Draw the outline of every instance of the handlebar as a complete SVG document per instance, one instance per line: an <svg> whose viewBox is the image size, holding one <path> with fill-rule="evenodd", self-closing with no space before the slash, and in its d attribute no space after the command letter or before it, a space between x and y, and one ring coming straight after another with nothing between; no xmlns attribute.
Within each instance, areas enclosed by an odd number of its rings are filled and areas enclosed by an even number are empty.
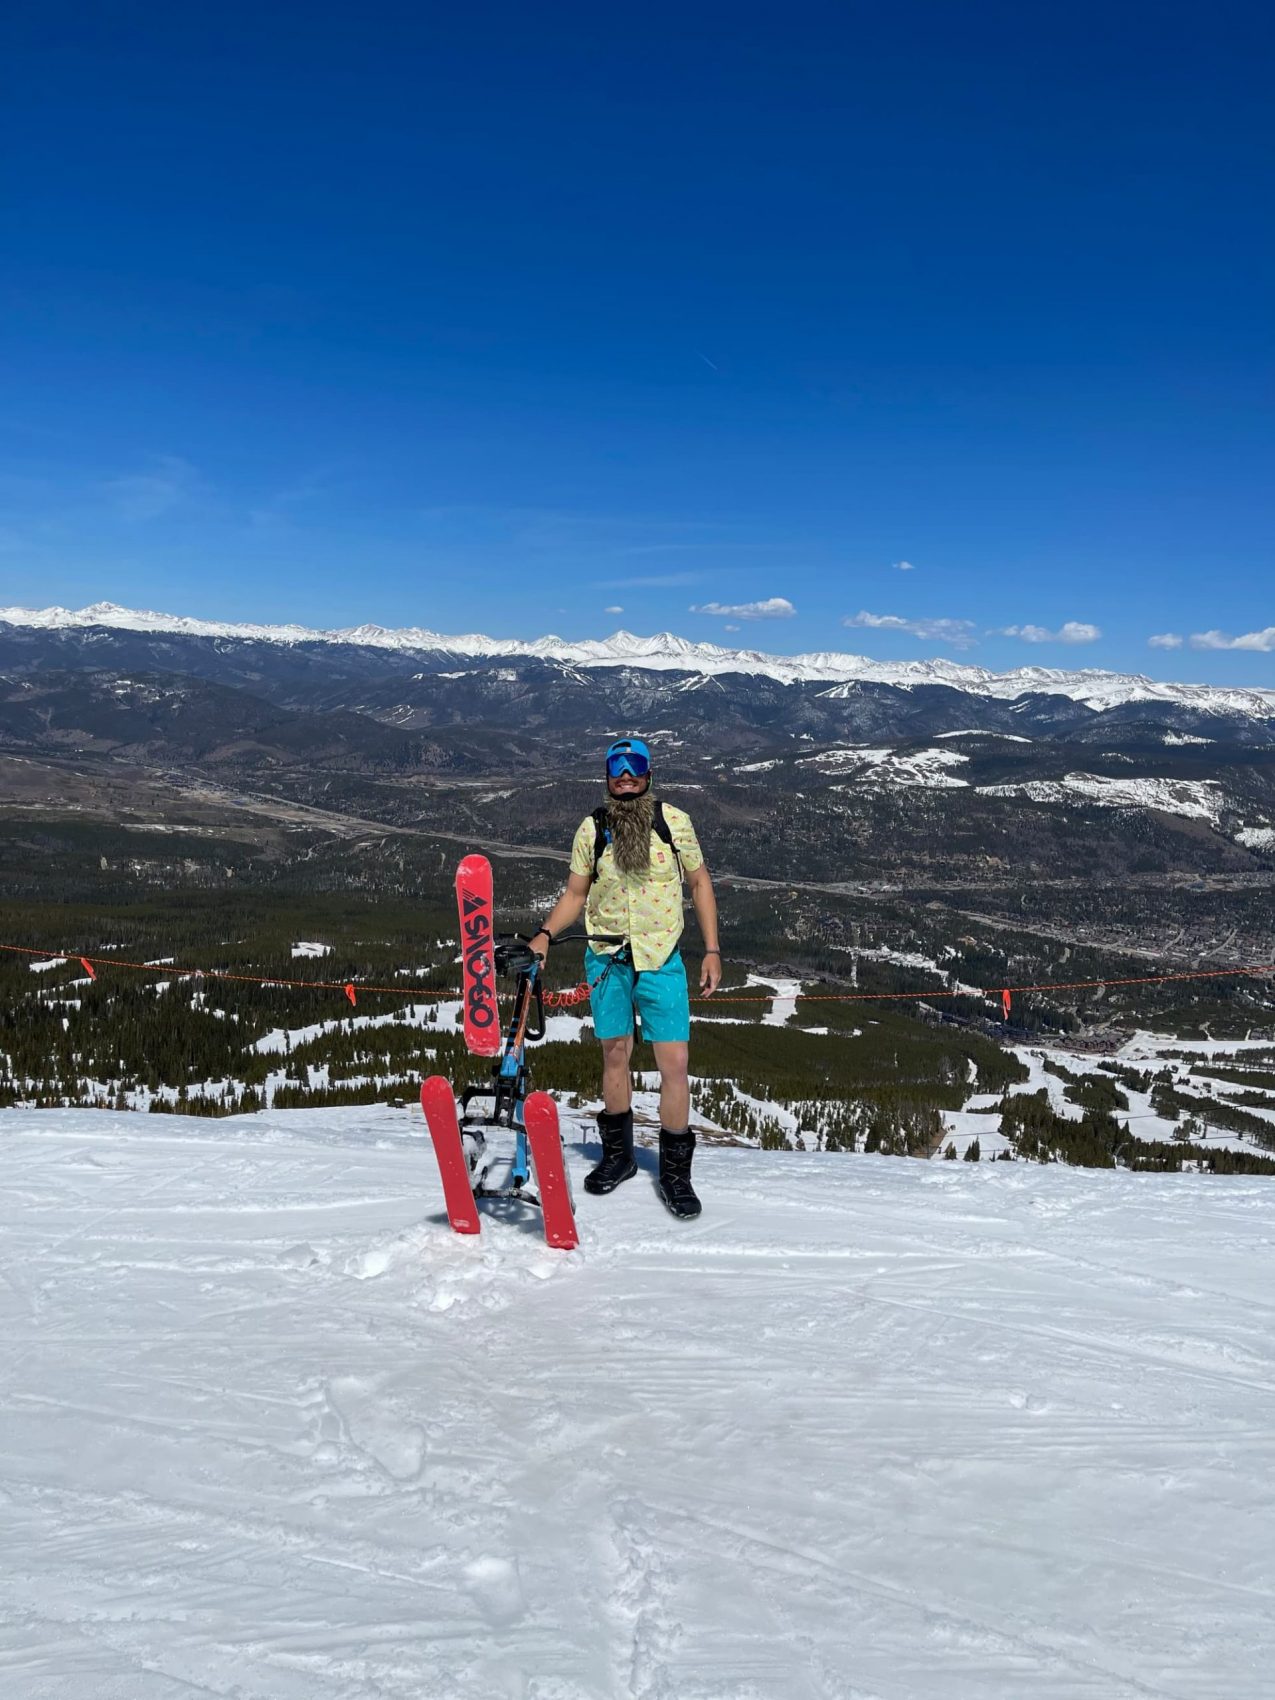
<svg viewBox="0 0 1275 1700"><path fill-rule="evenodd" d="M536 954L531 950L529 936L521 934L496 935L493 953L494 965L497 973L517 975L530 972L537 959ZM559 934L560 939L566 942L595 941L599 943L624 944L624 937L617 935L589 934L585 932Z"/></svg>

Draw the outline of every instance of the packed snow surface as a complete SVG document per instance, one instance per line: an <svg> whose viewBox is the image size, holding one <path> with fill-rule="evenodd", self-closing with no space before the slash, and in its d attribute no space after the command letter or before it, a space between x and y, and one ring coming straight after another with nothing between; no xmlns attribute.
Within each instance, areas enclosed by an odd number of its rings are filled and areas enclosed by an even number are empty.
<svg viewBox="0 0 1275 1700"><path fill-rule="evenodd" d="M1099 711L1132 701L1176 703L1209 713L1237 713L1263 719L1275 718L1275 690L1160 682L1141 675L1122 675L1095 669L1077 670L1030 666L1001 673L940 658L910 662L887 662L840 652L776 655L690 641L668 631L645 637L619 630L606 639L569 641L550 635L531 640L493 638L482 634L445 635L426 628L389 629L372 623L335 630L314 630L294 624L272 625L207 620L98 602L84 609L0 607L0 623L46 630L100 628L289 644L333 643L466 658L531 657L568 668L624 666L698 674L682 688L697 689L718 675L735 673L768 676L782 683L830 681L829 697L853 695L864 682L905 687L942 685L1009 702L1030 693L1066 696ZM440 675L449 679L466 676L463 670Z"/></svg>
<svg viewBox="0 0 1275 1700"><path fill-rule="evenodd" d="M616 1700L1258 1700L1268 1694L1275 1649L1275 1300L1270 1181L702 1148L695 1162L706 1214L678 1224L656 1202L649 1151L639 1177L605 1200L580 1192L582 1124L568 1127L583 1246L569 1256L546 1251L535 1213L492 1203L474 1240L451 1235L418 1112L382 1108L263 1114L224 1122L86 1111L5 1111L1 1459L0 1672L14 1700Z"/></svg>

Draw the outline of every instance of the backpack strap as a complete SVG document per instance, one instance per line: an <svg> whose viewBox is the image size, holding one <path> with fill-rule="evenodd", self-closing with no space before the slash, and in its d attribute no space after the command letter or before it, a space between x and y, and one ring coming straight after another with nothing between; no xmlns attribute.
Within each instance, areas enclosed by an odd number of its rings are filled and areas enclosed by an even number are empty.
<svg viewBox="0 0 1275 1700"><path fill-rule="evenodd" d="M594 828L594 855L593 880L597 878L602 857L612 837L608 824L608 810L605 804L592 811ZM653 818L653 829L657 837L672 849L680 876L682 872L681 858L665 815L662 800L657 798L654 803Z"/></svg>
<svg viewBox="0 0 1275 1700"><path fill-rule="evenodd" d="M597 879L601 860L611 836L607 821L608 811L605 804L595 809L592 813L595 834L593 866L593 881Z"/></svg>
<svg viewBox="0 0 1275 1700"><path fill-rule="evenodd" d="M680 878L682 874L682 866L680 854L675 843L671 829L665 817L662 799L656 798L654 805L653 827L656 834L673 852Z"/></svg>

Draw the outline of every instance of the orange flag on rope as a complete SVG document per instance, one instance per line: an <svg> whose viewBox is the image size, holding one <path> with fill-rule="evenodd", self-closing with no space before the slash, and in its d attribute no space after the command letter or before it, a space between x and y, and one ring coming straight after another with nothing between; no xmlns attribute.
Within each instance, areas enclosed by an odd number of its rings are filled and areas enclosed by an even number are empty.
<svg viewBox="0 0 1275 1700"><path fill-rule="evenodd" d="M1004 1017L1008 1021L1011 1008L1011 995L1008 989L1003 989L1001 993L1001 999Z"/></svg>
<svg viewBox="0 0 1275 1700"><path fill-rule="evenodd" d="M96 975L95 970L91 962L86 957L81 957L80 960L81 965L91 980L96 980Z"/></svg>
<svg viewBox="0 0 1275 1700"><path fill-rule="evenodd" d="M353 983L347 983L344 987L344 992L351 1005L357 1007L357 1001L355 988Z"/></svg>

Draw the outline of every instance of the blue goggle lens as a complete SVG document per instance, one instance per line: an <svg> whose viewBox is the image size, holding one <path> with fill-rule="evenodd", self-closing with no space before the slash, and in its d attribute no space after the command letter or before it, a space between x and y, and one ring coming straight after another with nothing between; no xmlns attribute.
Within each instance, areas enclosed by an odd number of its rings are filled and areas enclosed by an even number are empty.
<svg viewBox="0 0 1275 1700"><path fill-rule="evenodd" d="M649 773L650 765L648 757L635 751L610 754L607 759L607 771L610 778L617 778L627 773L636 778L643 778Z"/></svg>

